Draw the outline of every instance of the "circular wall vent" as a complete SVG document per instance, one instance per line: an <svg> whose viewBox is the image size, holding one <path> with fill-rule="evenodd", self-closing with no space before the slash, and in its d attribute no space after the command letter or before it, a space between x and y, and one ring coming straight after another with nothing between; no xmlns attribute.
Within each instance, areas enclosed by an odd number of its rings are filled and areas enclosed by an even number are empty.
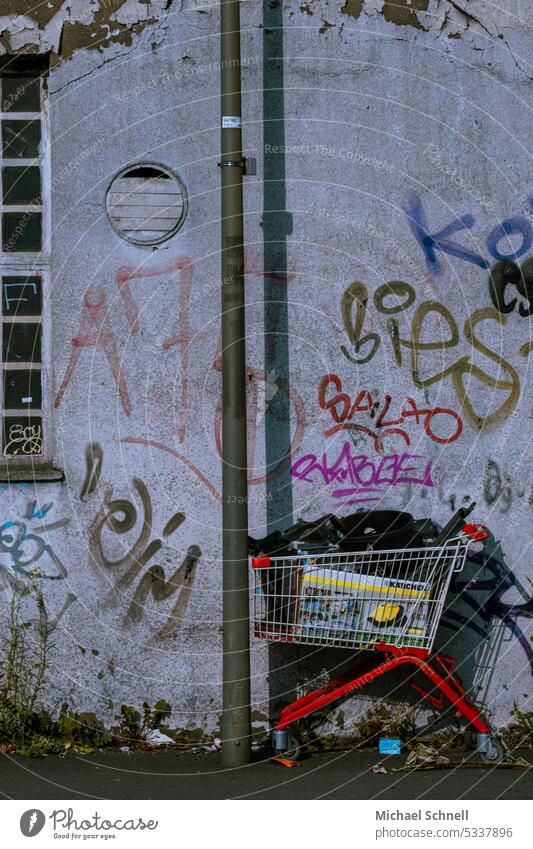
<svg viewBox="0 0 533 849"><path fill-rule="evenodd" d="M181 227L185 219L187 211L187 197L185 187L179 176L169 168L153 162L142 162L122 169L114 178L108 190L106 198L106 209L109 220L116 232L123 238L132 243L140 245L155 245L163 242L172 237Z"/></svg>

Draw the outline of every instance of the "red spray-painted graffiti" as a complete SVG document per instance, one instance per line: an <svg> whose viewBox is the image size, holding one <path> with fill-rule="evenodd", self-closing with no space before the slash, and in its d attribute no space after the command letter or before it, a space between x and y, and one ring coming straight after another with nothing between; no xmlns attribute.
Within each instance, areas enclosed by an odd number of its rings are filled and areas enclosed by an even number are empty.
<svg viewBox="0 0 533 849"><path fill-rule="evenodd" d="M291 443L283 460L270 473L271 478L280 473L290 463L290 459L302 444L306 424L304 404L300 395L289 385L287 381L280 378L269 379L269 375L263 371L247 366L246 371L248 382L248 461L252 474L248 480L249 485L260 485L266 481L267 474L253 475L256 447L258 419L264 414L264 405L268 402L266 394L261 396L263 410L261 408L259 387L263 385L275 393L282 392L288 396L295 414L295 427ZM222 456L222 401L220 397L215 414L215 442L218 455ZM221 372L222 368L221 349L221 339L219 338L216 355L213 364L215 370Z"/></svg>
<svg viewBox="0 0 533 849"><path fill-rule="evenodd" d="M102 288L89 287L84 296L82 310L80 318L78 335L72 338L71 343L72 349L63 380L54 402L55 408L59 407L76 368L83 348L98 348L102 350L107 359L116 384L123 409L127 416L131 414L132 408L130 399L118 356L114 333L109 322L109 315L106 297Z"/></svg>
<svg viewBox="0 0 533 849"><path fill-rule="evenodd" d="M187 467L204 485L217 501L221 502L222 498L217 489L212 485L208 479L185 455L178 451L157 441L139 437L122 437L119 442L126 444L139 445L157 449L169 454L174 457L181 463Z"/></svg>
<svg viewBox="0 0 533 849"><path fill-rule="evenodd" d="M179 332L163 341L162 349L165 353L177 344L180 349L181 393L178 416L177 435L180 442L185 441L187 416L189 403L189 368L190 348L192 343L206 338L207 333L193 330L189 323L189 313L193 276L193 260L188 257L179 257L163 265L149 268L121 267L117 273L117 285L124 301L126 315L133 335L138 334L139 324L139 310L131 290L130 283L135 280L141 280L179 272L180 277L178 311Z"/></svg>
<svg viewBox="0 0 533 849"><path fill-rule="evenodd" d="M407 425L412 419L418 425L423 424L424 432L432 441L443 444L450 444L457 440L462 432L463 426L461 417L452 409L440 407L419 409L414 399L408 398L399 415L388 419L393 401L392 396L387 394L382 402L376 402L370 392L365 390L359 392L353 402L348 394L342 391L342 381L336 374L327 374L321 380L318 392L318 401L321 409L329 411L335 424L324 432L327 438L342 430L356 430L366 434L372 438L375 450L382 455L384 451L383 439L387 436L397 435L402 437L408 447L412 443L406 429L398 425ZM351 420L359 413L367 413L371 419L375 421L374 429ZM450 426L446 436L439 435L435 430L436 420L439 416Z"/></svg>
<svg viewBox="0 0 533 849"><path fill-rule="evenodd" d="M125 315L133 336L139 333L140 315L139 307L134 297L131 284L137 281L179 273L179 297L175 313L178 318L178 332L162 341L162 351L166 353L176 346L180 348L180 364L181 388L177 424L177 435L180 442L185 441L190 398L190 361L191 345L208 337L207 331L194 330L189 322L194 266L192 258L181 256L160 265L150 267L121 266L116 273L116 283L123 302ZM104 289L90 286L84 297L78 335L71 339L72 350L63 381L55 400L55 406L59 407L76 368L82 347L98 347L105 353L118 389L123 409L127 416L131 414L132 406L118 355L114 334L109 322L109 314ZM263 276L263 270L253 267L253 260L246 256L245 277ZM222 282L218 281L201 289L199 296L204 298L220 289ZM287 284L294 279L294 275L271 273L273 278Z"/></svg>

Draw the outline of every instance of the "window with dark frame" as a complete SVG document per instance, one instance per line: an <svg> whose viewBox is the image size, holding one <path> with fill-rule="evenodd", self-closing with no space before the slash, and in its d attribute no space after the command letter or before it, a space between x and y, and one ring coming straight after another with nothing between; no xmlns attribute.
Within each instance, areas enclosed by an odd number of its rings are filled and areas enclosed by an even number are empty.
<svg viewBox="0 0 533 849"><path fill-rule="evenodd" d="M44 90L42 68L25 61L23 65L14 59L4 62L0 68L0 149L1 155L0 262L0 306L2 369L3 376L1 392L2 412L2 426L0 430L2 465L8 462L18 464L25 458L38 461L46 459L45 423L43 322L44 284L49 274L49 258L44 254L45 234L43 184L43 156L46 129L43 110Z"/></svg>

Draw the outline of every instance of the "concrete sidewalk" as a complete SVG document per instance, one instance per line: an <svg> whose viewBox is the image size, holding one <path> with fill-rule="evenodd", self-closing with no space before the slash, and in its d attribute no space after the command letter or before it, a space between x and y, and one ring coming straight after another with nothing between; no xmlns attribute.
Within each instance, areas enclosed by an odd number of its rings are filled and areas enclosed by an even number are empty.
<svg viewBox="0 0 533 849"><path fill-rule="evenodd" d="M0 792L5 799L314 799L322 798L331 799L533 799L533 770L470 766L459 766L404 773L375 774L372 769L380 759L375 751L350 751L315 754L302 758L300 767L287 769L260 756L249 766L228 771L223 768L220 754L198 754L168 750L125 754L114 751L99 752L90 755L28 759L2 754L0 758ZM404 757L383 760L388 769L402 766ZM533 763L532 751L516 753ZM464 758L464 752L449 753L454 760Z"/></svg>

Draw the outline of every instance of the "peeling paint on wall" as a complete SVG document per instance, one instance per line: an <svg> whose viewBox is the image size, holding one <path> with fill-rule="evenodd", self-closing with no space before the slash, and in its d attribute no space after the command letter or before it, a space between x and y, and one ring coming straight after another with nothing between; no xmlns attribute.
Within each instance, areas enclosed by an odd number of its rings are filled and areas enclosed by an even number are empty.
<svg viewBox="0 0 533 849"><path fill-rule="evenodd" d="M420 11L427 11L430 0L386 0L383 6L382 13L386 21L402 26L412 26L420 29L424 28L415 12Z"/></svg>
<svg viewBox="0 0 533 849"><path fill-rule="evenodd" d="M70 59L76 50L84 48L101 50L113 44L120 44L128 47L132 46L134 36L139 35L148 24L156 22L155 18L129 25L119 23L115 29L105 18L96 17L93 23L88 25L66 22L63 27L58 52L59 56L64 60Z"/></svg>
<svg viewBox="0 0 533 849"><path fill-rule="evenodd" d="M77 49L101 50L114 44L119 44L131 47L134 37L139 35L148 25L156 23L167 14L171 4L166 0L139 0L75 0L68 2L61 0L39 4L30 10L25 0L9 0L1 6L6 14L0 15L0 53L19 53L51 52L53 57L65 60L71 58Z"/></svg>
<svg viewBox="0 0 533 849"><path fill-rule="evenodd" d="M410 26L420 29L425 29L416 13L428 11L429 0L382 0L376 4L368 0L365 7L365 0L346 0L340 9L341 13L355 20L359 19L363 11L366 15L381 14L387 22L402 26ZM309 4L299 8L308 14L313 14Z"/></svg>
<svg viewBox="0 0 533 849"><path fill-rule="evenodd" d="M363 9L364 0L346 0L345 5L341 8L341 12L355 19L359 18Z"/></svg>
<svg viewBox="0 0 533 849"><path fill-rule="evenodd" d="M51 0L28 8L26 0L3 0L0 17L0 55L19 53L51 53L52 62L71 59L76 50L83 49L100 52L114 45L131 48L136 38L150 25L161 25L172 13L195 11L198 15L211 16L212 8L196 7L194 0L175 8L173 0L68 0ZM435 37L458 39L465 37L499 38L507 45L505 30L517 24L518 18L525 24L531 14L526 7L518 9L519 15L513 16L505 10L458 0L334 0L308 0L294 4L300 13L316 19L321 35L336 27L342 29L349 19L356 21L363 17L380 17L390 24L431 33Z"/></svg>
<svg viewBox="0 0 533 849"><path fill-rule="evenodd" d="M517 3L516 9L512 13L502 7L492 6L472 0L342 0L338 5L328 0L309 0L299 6L300 12L323 21L327 19L335 26L340 24L334 19L339 13L341 29L351 23L347 18L357 21L364 17L373 18L380 17L387 22L398 27L409 27L422 33L428 32L435 38L461 39L467 36L467 40L478 39L500 39L507 48L507 31L517 27L531 25L533 16L531 6L526 3Z"/></svg>

